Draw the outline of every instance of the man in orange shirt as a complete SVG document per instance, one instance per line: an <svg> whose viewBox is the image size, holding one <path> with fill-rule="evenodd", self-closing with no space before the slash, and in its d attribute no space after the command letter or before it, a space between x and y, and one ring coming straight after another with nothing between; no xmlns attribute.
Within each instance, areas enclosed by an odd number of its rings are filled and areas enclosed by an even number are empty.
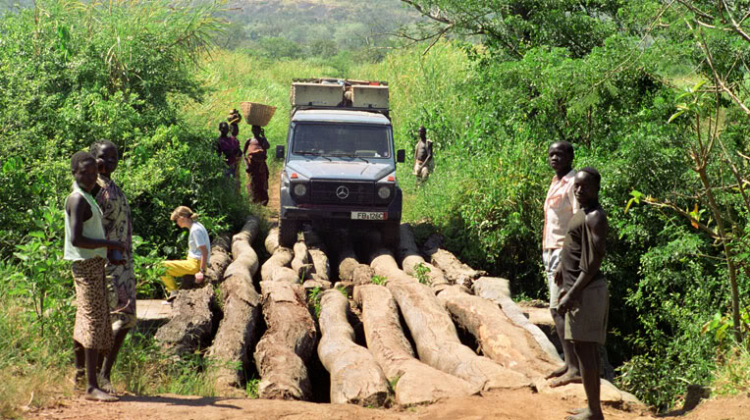
<svg viewBox="0 0 750 420"><path fill-rule="evenodd" d="M558 312L559 286L555 283L554 274L560 262L560 257L569 222L579 207L574 194L574 181L576 172L572 167L574 152L572 145L566 141L561 141L552 144L548 150L548 161L550 166L555 172L545 200L544 209L545 218L543 236L543 260L550 293L550 311L554 321L557 334L562 344L565 361L565 365L549 374L546 379L557 378L549 385L553 387L581 381L578 363L572 342L564 340L565 326L565 317Z"/></svg>

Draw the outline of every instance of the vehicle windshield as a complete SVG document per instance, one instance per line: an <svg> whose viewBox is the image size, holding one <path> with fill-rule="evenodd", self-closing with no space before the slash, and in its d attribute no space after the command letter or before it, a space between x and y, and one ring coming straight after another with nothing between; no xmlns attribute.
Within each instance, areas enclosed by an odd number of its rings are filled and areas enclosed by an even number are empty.
<svg viewBox="0 0 750 420"><path fill-rule="evenodd" d="M293 154L311 156L338 156L364 158L387 158L391 157L390 142L390 131L388 126L374 126L350 124L297 124L294 130L293 139Z"/></svg>

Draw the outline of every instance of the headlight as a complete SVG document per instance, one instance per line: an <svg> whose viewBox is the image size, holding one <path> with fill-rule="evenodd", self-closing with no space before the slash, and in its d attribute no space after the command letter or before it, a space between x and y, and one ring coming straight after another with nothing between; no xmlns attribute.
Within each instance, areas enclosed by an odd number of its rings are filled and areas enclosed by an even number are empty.
<svg viewBox="0 0 750 420"><path fill-rule="evenodd" d="M307 192L307 188L305 184L296 184L293 189L294 194L297 196L304 196Z"/></svg>
<svg viewBox="0 0 750 420"><path fill-rule="evenodd" d="M380 186L378 190L378 195L382 200L388 199L391 195L391 188L387 186Z"/></svg>

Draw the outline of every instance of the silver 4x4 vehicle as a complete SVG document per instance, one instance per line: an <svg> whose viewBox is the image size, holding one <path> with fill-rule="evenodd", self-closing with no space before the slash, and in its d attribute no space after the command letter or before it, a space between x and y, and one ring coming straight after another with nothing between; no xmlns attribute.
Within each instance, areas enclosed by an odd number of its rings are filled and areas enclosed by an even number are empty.
<svg viewBox="0 0 750 420"><path fill-rule="evenodd" d="M404 162L405 150L395 150L392 126L388 110L388 86L383 82L324 79L296 80L292 86L292 108L285 155L285 146L277 146L276 157L285 159L280 185L279 234L281 245L289 247L293 245L302 224L309 223L316 229L327 231L335 227L376 229L381 232L384 245L395 246L399 239L399 227L402 211L402 192L396 179L396 162Z"/></svg>

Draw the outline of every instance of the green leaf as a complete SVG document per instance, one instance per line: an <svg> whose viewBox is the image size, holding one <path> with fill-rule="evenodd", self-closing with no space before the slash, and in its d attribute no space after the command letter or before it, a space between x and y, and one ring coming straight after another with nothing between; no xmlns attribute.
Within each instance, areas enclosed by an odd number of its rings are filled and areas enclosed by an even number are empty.
<svg viewBox="0 0 750 420"><path fill-rule="evenodd" d="M669 118L667 123L670 123L677 118L682 115L685 111L678 111Z"/></svg>

